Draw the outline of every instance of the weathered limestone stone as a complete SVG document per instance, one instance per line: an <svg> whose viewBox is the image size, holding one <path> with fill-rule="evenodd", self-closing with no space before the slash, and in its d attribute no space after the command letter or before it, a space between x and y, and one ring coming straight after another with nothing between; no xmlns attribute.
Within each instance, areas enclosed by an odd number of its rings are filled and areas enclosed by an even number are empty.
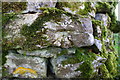
<svg viewBox="0 0 120 80"><path fill-rule="evenodd" d="M102 44L100 40L95 39L95 45L100 52L102 49Z"/></svg>
<svg viewBox="0 0 120 80"><path fill-rule="evenodd" d="M113 14L115 12L110 12L112 7L110 7L114 5L117 3L105 2L97 2L86 2L88 3L80 2L82 3L76 2L57 2L57 5L56 2L57 0L49 2L37 2L39 0L35 0L36 2L30 2L31 0L28 3L27 11L22 12L27 14L19 14L15 20L10 19L8 24L6 24L3 28L3 48L6 52L10 50L14 51L7 54L5 52L6 58L6 62L3 67L3 69L7 74L6 73L5 77L31 78L45 78L50 76L50 78L53 73L52 77L63 78L99 78L99 79L108 78L113 79L117 74L117 56L118 56L114 48L113 39L113 34L108 28L112 27L112 25L116 25L116 23ZM4 72L3 70L3 74L5 74ZM103 4L101 5L98 4Z"/></svg>
<svg viewBox="0 0 120 80"><path fill-rule="evenodd" d="M29 78L41 78L46 77L46 69L47 71L46 64L46 59L38 57L33 57L20 55L12 53L9 53L6 57L7 59L5 64L4 65L4 66L7 70L9 74L8 75L8 76L11 75L14 77ZM26 69L19 69L20 67L24 68L28 68ZM14 75L15 70L16 72Z"/></svg>
<svg viewBox="0 0 120 80"><path fill-rule="evenodd" d="M9 46L13 48L32 49L30 50L36 49L45 48L49 46L56 46L64 48L77 47L90 46L94 44L93 30L92 26L92 22L90 18L88 17L84 17L78 16L78 19L72 19L72 17L65 14L61 14L61 16L55 16L59 17L55 19L51 19L42 23L41 22L42 26L40 25L38 26L38 25L33 26L32 24L33 23L35 24L39 24L34 22L39 22L37 21L40 17L40 14L36 13L38 14L28 14L20 15L20 18L7 25L6 24L5 30L7 30L6 34L8 35L4 36L4 43L13 44L12 46ZM32 30L37 26L38 29ZM28 26L32 26L33 27L30 27ZM57 21L56 19L57 19L59 20ZM30 21L31 23L28 22ZM27 25L26 27L24 26ZM39 14L39 18L38 16ZM43 18L45 18L44 16ZM32 29L30 28L34 28ZM34 36L33 34L34 32ZM33 31L30 31L31 30ZM27 34L28 33L30 34Z"/></svg>
<svg viewBox="0 0 120 80"><path fill-rule="evenodd" d="M25 37L24 36L20 34L21 29L24 24L30 25L35 21L39 14L40 13L35 13L37 14L27 14L17 15L18 18L13 21L9 24L6 25L4 29L6 32L4 32L8 34L3 38L7 41L6 42L10 43L14 42L18 42L16 43L20 45L15 46L13 47L18 48L22 45L23 45L23 42L26 41Z"/></svg>
<svg viewBox="0 0 120 80"><path fill-rule="evenodd" d="M20 54L26 55L29 56L34 56L48 58L55 58L60 55L67 54L67 55L74 54L75 54L75 49L73 48L66 49L56 48L47 48L45 49L38 50L32 51L28 51L20 50L16 51Z"/></svg>
<svg viewBox="0 0 120 80"><path fill-rule="evenodd" d="M48 49L44 49L32 51L28 51L18 50L17 52L21 54L32 56L44 57L45 58L56 57L58 53L59 55L62 49L60 48L53 48L55 49L51 48L46 48Z"/></svg>
<svg viewBox="0 0 120 80"><path fill-rule="evenodd" d="M96 56L96 61L95 59L92 63L94 68L94 72L97 72L98 74L99 68L102 64L103 66L103 62L104 64L107 59L105 58L99 57L101 56Z"/></svg>
<svg viewBox="0 0 120 80"><path fill-rule="evenodd" d="M78 67L79 69L80 64L81 64L83 63L69 64L63 65L60 63L68 58L68 56L61 55L63 56L59 56L59 57L55 59L54 57L51 61L51 62L53 66L53 71L58 78L71 78L79 76L81 73L80 71L74 71L77 70Z"/></svg>
<svg viewBox="0 0 120 80"><path fill-rule="evenodd" d="M97 15L96 13L95 19L98 20L103 21L103 26L105 26L109 27L110 26L109 22L110 24L110 19L108 15L106 14L98 13Z"/></svg>
<svg viewBox="0 0 120 80"><path fill-rule="evenodd" d="M62 62L66 60L70 58L70 56L68 57L67 55L63 55L56 58L53 58L51 61L51 62L53 66L53 73L55 73L56 77L61 78L73 78L77 77L75 78L79 77L83 77L83 73L85 76L84 72L86 72L78 69L82 66L84 66L85 67L84 65L88 65L89 66L85 66L88 67L90 66L90 64L91 64L90 71L91 70L92 71L91 74L91 76L95 76L97 73L98 75L99 67L105 63L106 59L107 58L103 58L99 56L96 56L96 59L92 60L86 62L85 60L72 64L68 62L68 63L63 65L63 63ZM74 57L76 56L71 56L71 58ZM89 63L91 62L93 63ZM88 76L87 74L86 76ZM87 73L87 70L86 71ZM89 73L89 70L88 71Z"/></svg>
<svg viewBox="0 0 120 80"><path fill-rule="evenodd" d="M61 8L67 12L71 13L72 14L86 15L88 15L92 17L96 17L95 16L96 7L95 9L96 3L94 2L86 2L88 3L84 2L58 2L59 7L58 5L57 8L60 8L61 10ZM74 5L74 6L73 7L73 5Z"/></svg>
<svg viewBox="0 0 120 80"><path fill-rule="evenodd" d="M46 0L46 2L38 0L33 0L35 1L31 0L27 0L28 4L27 2L27 8L24 12L23 10L23 13L34 12L43 12L38 8L43 7L55 7L57 0L51 0L47 2Z"/></svg>

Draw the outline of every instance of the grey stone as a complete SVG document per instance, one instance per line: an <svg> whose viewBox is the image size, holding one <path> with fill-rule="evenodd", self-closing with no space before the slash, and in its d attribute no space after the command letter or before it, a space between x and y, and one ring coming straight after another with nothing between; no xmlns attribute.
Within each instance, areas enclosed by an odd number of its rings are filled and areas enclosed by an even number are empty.
<svg viewBox="0 0 120 80"><path fill-rule="evenodd" d="M75 54L75 49L73 48L66 49L56 48L48 48L44 49L31 51L17 50L18 53L21 54L29 56L34 56L48 58L55 58L62 53L63 49L64 51L65 49L66 53L64 53L68 55Z"/></svg>
<svg viewBox="0 0 120 80"><path fill-rule="evenodd" d="M102 44L100 40L95 39L94 42L95 40L95 45L98 49L100 52L102 49Z"/></svg>
<svg viewBox="0 0 120 80"><path fill-rule="evenodd" d="M110 23L109 25L110 21L110 19L108 15L106 14L98 13L97 15L96 13L95 19L98 20L103 21L103 26L105 26L109 27Z"/></svg>
<svg viewBox="0 0 120 80"><path fill-rule="evenodd" d="M84 62L74 64L70 64L62 65L61 62L69 58L67 57L69 56L61 55L63 56L59 56L58 58L53 58L51 61L53 68L54 71L53 72L55 73L56 77L61 78L73 78L78 76L82 73L79 71L74 71L78 69L76 68L80 68L78 67Z"/></svg>
<svg viewBox="0 0 120 80"><path fill-rule="evenodd" d="M72 33L74 34L71 34L71 36L70 40L72 41L74 45L78 47L87 46L92 46L94 43L94 36L92 34L86 33L76 34Z"/></svg>
<svg viewBox="0 0 120 80"><path fill-rule="evenodd" d="M79 3L71 2L65 2L68 4L66 5L65 6L64 2L60 4L64 4L62 5L63 10L64 10L72 14L85 15L89 15L91 17L95 17L95 13L96 7L95 8L96 4L95 2L88 2L91 4L89 4L86 6L84 2L77 2ZM86 7L88 10L88 5L89 5L89 9L90 9L87 13L86 11ZM86 12L84 14L80 11ZM75 5L73 8L72 5ZM68 7L68 5L69 5L69 6ZM89 13L89 11L90 11L90 12Z"/></svg>
<svg viewBox="0 0 120 80"><path fill-rule="evenodd" d="M60 21L55 21L57 20L52 19L46 22L42 23L43 25L42 30L40 25L40 27L41 31L37 30L35 32L37 36L36 39L36 41L33 39L34 40L33 42L31 37L31 41L32 43L29 42L29 46L28 44L24 44L29 40L26 38L30 36L28 35L27 37L21 34L21 30L24 24L28 25L28 27L37 19L40 14L38 13L34 14L27 14L19 15L18 14L19 18L5 26L5 29L7 34L8 35L4 36L4 40L5 38L7 43L8 42L12 44L15 44L13 48L23 48L24 46L28 46L27 50L29 47L32 50L31 48L39 49L48 47L49 46L56 46L64 48L69 48L75 46L75 47L90 46L94 44L93 30L92 26L92 22L90 18L88 17L84 17L78 16L78 18L77 20L73 19L70 18L72 17L65 15L67 14L61 14ZM42 33L40 39L38 36L41 32ZM41 42L41 37L45 39L43 39ZM35 43L35 42L40 41L39 43ZM46 31L45 32L45 33L42 32ZM28 31L27 29L26 31Z"/></svg>
<svg viewBox="0 0 120 80"><path fill-rule="evenodd" d="M101 56L96 56L96 58L97 59L93 60L92 64L94 68L94 72L97 72L98 74L99 67L104 64L107 59L105 58L99 57Z"/></svg>
<svg viewBox="0 0 120 80"><path fill-rule="evenodd" d="M25 40L26 42L26 40L25 36L21 35L20 31L21 31L23 25L28 25L28 26L32 24L36 19L38 16L39 15L41 14L37 13L35 14L27 14L17 15L18 18L13 21L5 26L4 30L5 30L7 34L8 35L4 36L4 40L5 39L9 42L15 42L13 41L18 40L18 43L21 43L15 47L18 48L22 45L24 44L22 44Z"/></svg>
<svg viewBox="0 0 120 80"><path fill-rule="evenodd" d="M63 61L68 60L66 59L70 58L70 56L65 55L61 55L63 56L60 56L56 58L52 58L51 61L53 68L53 73L55 73L56 77L61 78L70 78L81 77L81 75L83 71L79 70L77 70L80 66L85 65L82 63L88 63L85 61L81 61L73 64L69 64L69 63L63 65L62 62ZM90 61L92 65L91 67L93 67L93 73L92 71L91 76L93 74L97 74L101 65L103 65L107 59L105 58L99 57L101 56L96 56L96 58L95 59L91 61L90 59ZM73 57L75 56L71 56L71 59Z"/></svg>
<svg viewBox="0 0 120 80"><path fill-rule="evenodd" d="M9 53L6 57L7 59L5 65L4 63L4 67L8 70L9 74L10 74L14 77L18 77L21 78L19 77L24 78L41 78L46 77L46 71L47 73L46 69L47 71L46 63L46 59L45 58L35 57L25 56L12 53ZM20 69L20 67L24 68L28 68L26 70L24 69ZM23 70L23 74L22 72ZM24 72L25 70L25 74Z"/></svg>
<svg viewBox="0 0 120 80"><path fill-rule="evenodd" d="M32 56L44 57L45 58L56 57L58 53L59 55L62 49L58 48L48 48L46 49L37 50L33 51L29 51L19 50L17 51L18 53L27 55Z"/></svg>
<svg viewBox="0 0 120 80"><path fill-rule="evenodd" d="M47 37L49 42L54 44L51 45L60 46L64 48L67 48L75 46L80 47L85 46L89 46L93 45L94 41L93 32L92 23L90 18L83 18L81 17L78 19L79 21L80 22L74 21L69 17L65 15L62 15L62 17L63 21L61 22L55 23L57 22L51 21L44 23L45 26L43 27L49 29L45 32L47 33L43 35L43 36Z"/></svg>
<svg viewBox="0 0 120 80"><path fill-rule="evenodd" d="M31 1L33 0L27 0L28 4L27 2L27 8L24 12L23 10L23 13L34 12L42 12L40 9L40 7L55 7L57 0L52 0L48 2L46 1L47 2L37 0Z"/></svg>

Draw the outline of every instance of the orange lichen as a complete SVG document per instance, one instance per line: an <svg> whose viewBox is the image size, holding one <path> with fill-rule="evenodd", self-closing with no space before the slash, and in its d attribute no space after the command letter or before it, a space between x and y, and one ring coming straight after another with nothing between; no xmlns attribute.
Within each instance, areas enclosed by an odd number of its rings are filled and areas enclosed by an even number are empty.
<svg viewBox="0 0 120 80"><path fill-rule="evenodd" d="M13 74L17 74L24 75L25 73L29 73L34 74L37 78L37 72L36 71L29 68L19 67L13 72ZM31 77L32 77L32 76L31 75Z"/></svg>

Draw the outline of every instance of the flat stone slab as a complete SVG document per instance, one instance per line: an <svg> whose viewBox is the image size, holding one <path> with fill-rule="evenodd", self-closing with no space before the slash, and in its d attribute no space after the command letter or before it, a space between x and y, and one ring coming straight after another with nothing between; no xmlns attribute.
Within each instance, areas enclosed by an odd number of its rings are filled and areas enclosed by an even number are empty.
<svg viewBox="0 0 120 80"><path fill-rule="evenodd" d="M47 68L46 63L46 59L45 58L35 57L25 56L12 53L9 53L6 57L7 59L5 64L4 65L4 66L7 70L8 78L10 74L11 75L14 77L25 78L41 78L46 77L47 70L46 66Z"/></svg>

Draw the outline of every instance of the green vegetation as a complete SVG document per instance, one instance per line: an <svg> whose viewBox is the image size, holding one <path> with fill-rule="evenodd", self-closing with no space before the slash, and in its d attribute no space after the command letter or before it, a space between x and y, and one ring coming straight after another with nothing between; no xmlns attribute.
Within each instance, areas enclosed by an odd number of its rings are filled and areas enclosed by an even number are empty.
<svg viewBox="0 0 120 80"><path fill-rule="evenodd" d="M76 48L75 56L73 57L71 57L61 63L64 65L67 64L73 64L83 62L81 66L80 64L80 67L75 71L81 71L82 73L80 77L83 78L91 78L95 75L92 74L94 74L93 70L94 70L92 63L92 61L96 59L96 54L87 49L81 48Z"/></svg>
<svg viewBox="0 0 120 80"><path fill-rule="evenodd" d="M43 14L39 15L39 16L33 24L29 26L27 25L23 25L23 26L21 30L21 34L25 36L27 40L25 41L24 45L28 45L26 46L24 46L23 49L31 50L38 49L38 48L34 46L36 45L47 46L45 45L50 46L48 45L52 44L47 41L47 37L44 37L43 34L45 34L47 29L43 29L44 24L43 26L43 24L48 21L53 20L56 22L62 20L61 17L60 19L61 14L65 14L70 15L70 14L62 10L60 10L56 8L48 8L42 7L39 9L43 11ZM36 31L39 31L39 33L36 33Z"/></svg>
<svg viewBox="0 0 120 80"><path fill-rule="evenodd" d="M17 18L16 14L17 15L16 13L6 13L2 14L2 26L6 25L9 21L16 19Z"/></svg>
<svg viewBox="0 0 120 80"><path fill-rule="evenodd" d="M115 46L114 47L116 50L118 54L118 61L117 59L118 63L118 76L120 76L120 33L116 33L115 35L114 33L114 39L115 43L114 41Z"/></svg>
<svg viewBox="0 0 120 80"><path fill-rule="evenodd" d="M89 15L87 14L93 10L92 6L91 8L91 3L89 2L58 2L56 7L59 9L63 9L63 7L67 7L68 8L72 11L74 12L75 10L77 14L82 15ZM78 8L81 6L84 6L86 8L82 9Z"/></svg>
<svg viewBox="0 0 120 80"><path fill-rule="evenodd" d="M17 12L17 13L22 11L25 10L27 5L26 6L26 2L2 2L2 13L16 12Z"/></svg>
<svg viewBox="0 0 120 80"><path fill-rule="evenodd" d="M115 9L115 8L118 3L119 2L111 2L113 3L109 2L98 2L98 5L96 6L97 10L96 8L97 11L95 12L100 13L106 13L110 16L111 20L111 24L109 29L115 33L116 33L120 32L120 28L119 25L120 27L120 22L116 20Z"/></svg>

